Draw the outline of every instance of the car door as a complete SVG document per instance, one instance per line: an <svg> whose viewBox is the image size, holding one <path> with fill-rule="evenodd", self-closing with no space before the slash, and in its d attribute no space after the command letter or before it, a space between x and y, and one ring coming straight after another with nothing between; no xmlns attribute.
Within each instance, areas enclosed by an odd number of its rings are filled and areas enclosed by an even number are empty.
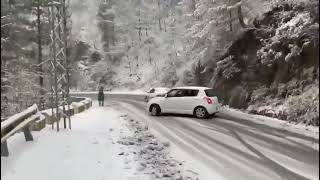
<svg viewBox="0 0 320 180"><path fill-rule="evenodd" d="M179 100L180 108L180 113L187 114L193 114L193 111L196 105L197 99L197 95L199 91L200 90L190 89L184 89L184 97Z"/></svg>
<svg viewBox="0 0 320 180"><path fill-rule="evenodd" d="M185 104L184 113L187 114L193 114L193 111L195 107L199 105L199 100L198 96L199 90L195 89L188 89L187 91L186 89L184 101L183 103Z"/></svg>
<svg viewBox="0 0 320 180"><path fill-rule="evenodd" d="M161 107L163 112L168 113L181 113L181 100L183 97L183 90L179 89L171 89L167 94L163 102Z"/></svg>

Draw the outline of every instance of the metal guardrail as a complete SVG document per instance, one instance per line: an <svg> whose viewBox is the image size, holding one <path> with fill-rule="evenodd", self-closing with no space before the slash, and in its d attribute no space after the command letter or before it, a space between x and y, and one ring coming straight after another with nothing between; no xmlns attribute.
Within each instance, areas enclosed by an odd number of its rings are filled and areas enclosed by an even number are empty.
<svg viewBox="0 0 320 180"><path fill-rule="evenodd" d="M70 102L79 102L85 100L85 98L81 97L74 97L72 96L69 98Z"/></svg>
<svg viewBox="0 0 320 180"><path fill-rule="evenodd" d="M33 128L37 121L42 119L44 123L39 130L45 127L46 121L51 121L52 123L56 122L58 118L54 118L54 114L50 113L51 109L44 110L39 112L37 105L35 104L23 111L8 118L1 122L1 156L9 156L9 153L7 143L8 138L15 134L22 131L24 134L26 141L32 141L33 137L31 133L31 129ZM76 97L72 97L71 99L73 103L71 104L72 108L65 113L69 113L70 116L84 111L92 106L92 100L88 98ZM62 113L62 107L60 108Z"/></svg>
<svg viewBox="0 0 320 180"><path fill-rule="evenodd" d="M142 101L146 102L149 97L149 95L147 93L143 94L133 94L135 93L129 94L113 92L105 92L105 100L114 98L115 99L130 99L138 101ZM94 100L97 100L98 92L70 92L70 96L85 97L87 97Z"/></svg>
<svg viewBox="0 0 320 180"><path fill-rule="evenodd" d="M26 141L32 141L33 139L32 135L30 131L30 124L35 121L35 120L40 119L41 114L39 113L38 108L36 104L34 104L34 105L30 107L22 112L17 114L10 117L4 121L1 122L1 156L8 156L9 154L8 148L7 145L7 139L14 134L20 131L23 131Z"/></svg>

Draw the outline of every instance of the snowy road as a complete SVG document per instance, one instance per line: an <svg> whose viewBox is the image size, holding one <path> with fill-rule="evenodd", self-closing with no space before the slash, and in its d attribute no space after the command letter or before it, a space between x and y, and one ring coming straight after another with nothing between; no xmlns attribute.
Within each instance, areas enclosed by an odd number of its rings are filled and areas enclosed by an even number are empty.
<svg viewBox="0 0 320 180"><path fill-rule="evenodd" d="M277 129L264 125L240 119L229 114L218 114L218 116L211 119L203 120L188 117L169 115L157 117L149 116L146 110L146 104L142 102L130 100L119 100L113 99L113 101L118 107L122 111L127 113L131 116L145 122L162 136L163 136L207 167L213 172L218 175L213 179L223 179L264 180L276 180L285 179L290 180L319 179L319 151L307 145L308 144L319 145L320 140L298 134Z"/></svg>

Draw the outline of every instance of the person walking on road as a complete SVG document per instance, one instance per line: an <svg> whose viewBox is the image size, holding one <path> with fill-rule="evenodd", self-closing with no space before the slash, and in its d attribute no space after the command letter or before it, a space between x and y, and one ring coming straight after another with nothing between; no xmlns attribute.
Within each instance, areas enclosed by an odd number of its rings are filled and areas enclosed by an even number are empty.
<svg viewBox="0 0 320 180"><path fill-rule="evenodd" d="M104 96L103 87L100 87L99 90L98 96L99 106L104 106Z"/></svg>

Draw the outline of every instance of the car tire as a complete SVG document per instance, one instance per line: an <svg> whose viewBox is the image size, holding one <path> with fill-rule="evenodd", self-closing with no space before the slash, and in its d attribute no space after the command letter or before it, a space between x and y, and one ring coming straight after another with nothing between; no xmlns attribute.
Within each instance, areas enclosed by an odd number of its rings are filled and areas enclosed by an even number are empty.
<svg viewBox="0 0 320 180"><path fill-rule="evenodd" d="M155 105L151 105L150 110L152 116L159 116L161 112L161 110L159 106L160 105L153 104Z"/></svg>
<svg viewBox="0 0 320 180"><path fill-rule="evenodd" d="M204 119L208 117L208 113L206 109L204 107L200 106L199 106L195 108L194 111L194 115L195 117L200 119Z"/></svg>

